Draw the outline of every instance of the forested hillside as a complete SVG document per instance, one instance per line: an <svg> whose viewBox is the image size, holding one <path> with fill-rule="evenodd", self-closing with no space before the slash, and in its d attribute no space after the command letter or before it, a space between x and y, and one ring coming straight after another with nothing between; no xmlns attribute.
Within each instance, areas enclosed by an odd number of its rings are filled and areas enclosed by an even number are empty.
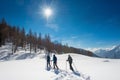
<svg viewBox="0 0 120 80"><path fill-rule="evenodd" d="M17 26L12 26L8 24L7 23L4 18L3 18L0 23L0 46L6 44L4 43L9 42L13 44L12 47L12 51L14 54L17 50L18 46L23 47L21 48L26 49L26 46L30 46L29 47L31 53L31 50L34 50L36 53L38 48L43 49L45 48L47 51L51 52L53 51L59 53L59 54L64 53L69 53L67 52L72 53L84 54L87 55L92 56L92 52L77 48L72 47L67 45L67 42L66 45L62 45L64 44L57 42L59 41L51 41L51 38L49 34L45 34L43 38L42 35L43 37L42 33L39 33L39 36L38 33L34 32L33 33L31 29L30 28L29 32L26 33L25 29L23 28L25 27L21 28Z"/></svg>

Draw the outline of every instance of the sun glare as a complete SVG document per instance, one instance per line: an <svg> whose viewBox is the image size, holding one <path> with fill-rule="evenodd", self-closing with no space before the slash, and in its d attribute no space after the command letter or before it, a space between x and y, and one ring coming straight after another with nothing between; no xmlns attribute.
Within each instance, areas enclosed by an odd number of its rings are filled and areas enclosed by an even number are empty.
<svg viewBox="0 0 120 80"><path fill-rule="evenodd" d="M52 14L52 9L48 8L47 7L44 11L44 13L47 18L51 16Z"/></svg>

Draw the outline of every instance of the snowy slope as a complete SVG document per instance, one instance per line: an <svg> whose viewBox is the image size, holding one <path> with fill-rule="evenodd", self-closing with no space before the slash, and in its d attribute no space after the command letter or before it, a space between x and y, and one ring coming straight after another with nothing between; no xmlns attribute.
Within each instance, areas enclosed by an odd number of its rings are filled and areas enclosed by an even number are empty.
<svg viewBox="0 0 120 80"><path fill-rule="evenodd" d="M44 51L43 50L39 51L36 53L33 51L30 53L29 49L26 49L26 51L20 47L18 47L18 51L15 51L17 52L12 54L12 44L10 43L6 43L6 45L4 45L1 47L0 48L0 61L4 61L15 60L28 59L34 58L36 56L40 53L44 53Z"/></svg>
<svg viewBox="0 0 120 80"><path fill-rule="evenodd" d="M74 69L76 69L80 75L78 74L76 74L70 71L69 69L68 62L66 67L66 64L67 54L60 55L56 55L58 58L58 66L60 69L60 71L54 71L53 69L49 70L46 70L46 61L44 55L45 54L41 54L36 57L31 59L17 60L8 61L4 62L0 62L0 80L120 80L120 75L119 77L120 71L120 61L119 59L113 60L115 59L102 59L89 57L81 55L75 54L71 54L74 60Z"/></svg>
<svg viewBox="0 0 120 80"><path fill-rule="evenodd" d="M1 47L0 48L0 60L3 60L1 59L6 58L7 59L10 55L12 53L11 48L11 44L6 44L8 45L5 45Z"/></svg>
<svg viewBox="0 0 120 80"><path fill-rule="evenodd" d="M120 59L120 45L117 46L113 48L108 50L109 49L99 49L93 52L97 55L97 56L105 58L111 58Z"/></svg>
<svg viewBox="0 0 120 80"><path fill-rule="evenodd" d="M0 80L120 80L120 75L119 77L120 71L120 60L118 59L103 59L92 57L84 56L84 55L68 53L73 57L74 63L74 65L73 66L76 72L74 73L69 70L69 66L67 62L66 64L66 61L68 54L56 55L58 58L58 68L59 66L60 70L55 70L53 69L47 70L46 67L45 52L43 51L38 51L38 53L34 53L34 51L33 50L31 54L29 51L25 51L21 49L12 55L11 52L11 47L10 44L7 45L0 47ZM119 53L118 47L112 49ZM41 53L43 54L38 54Z"/></svg>

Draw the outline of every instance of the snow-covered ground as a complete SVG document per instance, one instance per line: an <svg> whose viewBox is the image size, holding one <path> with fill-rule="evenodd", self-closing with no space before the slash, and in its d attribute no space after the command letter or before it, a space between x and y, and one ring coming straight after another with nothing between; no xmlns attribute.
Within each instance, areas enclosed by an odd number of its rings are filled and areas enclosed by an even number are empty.
<svg viewBox="0 0 120 80"><path fill-rule="evenodd" d="M67 67L66 69L66 64L67 54L57 55L56 55L58 59L58 66L60 69L59 71L51 69L52 70L47 70L46 67L46 61L44 57L44 54L41 54L36 57L31 59L18 60L14 60L2 62L0 62L0 80L120 80L120 75L119 77L120 71L120 61L119 59L113 60L115 59L101 59L90 57L85 56L76 54L71 54L74 60L74 69L76 69L78 71L77 74L74 73L69 70L69 67L67 62Z"/></svg>
<svg viewBox="0 0 120 80"><path fill-rule="evenodd" d="M58 66L60 69L61 70L56 70L52 69L48 70L46 68L46 61L44 51L42 51L36 54L37 53L33 53L35 52L29 53L29 51L20 50L14 54L12 55L10 54L11 52L10 46L3 46L1 47L0 48L0 80L120 80L120 75L119 77L120 71L120 59L110 59L90 57L78 54L69 53L66 54L56 55L58 59ZM69 70L69 64L65 62L68 56L68 54L70 54L72 56L73 60L73 66L76 72L74 74L73 72ZM42 54L39 54L40 53Z"/></svg>

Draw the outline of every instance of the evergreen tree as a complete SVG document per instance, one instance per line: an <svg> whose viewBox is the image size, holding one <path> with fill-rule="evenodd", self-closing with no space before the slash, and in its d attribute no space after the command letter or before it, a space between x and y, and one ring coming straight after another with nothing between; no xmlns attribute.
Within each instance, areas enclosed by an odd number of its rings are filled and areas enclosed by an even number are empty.
<svg viewBox="0 0 120 80"><path fill-rule="evenodd" d="M38 48L40 49L42 47L43 49L43 47L47 49L49 51L54 51L60 54L61 53L68 53L72 52L70 53L75 53L87 55L92 56L93 54L92 52L84 50L81 50L81 49L68 46L68 44L64 45L63 45L57 41L53 42L52 43L51 38L49 34L46 34L43 39L41 36L41 32L38 37L36 32L33 34L32 30L30 29L28 34L26 36L25 30L24 28L20 29L20 28L15 26L11 26L7 24L4 18L3 18L1 22L0 23L0 46L5 44L5 42L11 42L12 44L12 50L14 54L17 50L18 46L19 46L25 49L25 46L28 45L29 45L30 52L30 54L33 49L36 53Z"/></svg>

